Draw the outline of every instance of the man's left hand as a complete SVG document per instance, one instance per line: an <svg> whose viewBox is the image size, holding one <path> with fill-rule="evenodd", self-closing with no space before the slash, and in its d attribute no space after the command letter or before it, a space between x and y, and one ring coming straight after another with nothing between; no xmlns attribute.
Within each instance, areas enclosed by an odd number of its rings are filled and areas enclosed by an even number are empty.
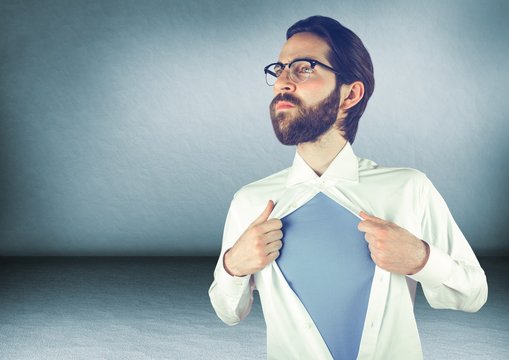
<svg viewBox="0 0 509 360"><path fill-rule="evenodd" d="M405 275L412 275L420 271L426 265L429 255L429 245L412 234L408 231L395 224L367 214L361 210L360 215L364 220L358 224L359 231L365 232L365 238L369 245L371 256L376 265L383 269L388 271Z"/></svg>

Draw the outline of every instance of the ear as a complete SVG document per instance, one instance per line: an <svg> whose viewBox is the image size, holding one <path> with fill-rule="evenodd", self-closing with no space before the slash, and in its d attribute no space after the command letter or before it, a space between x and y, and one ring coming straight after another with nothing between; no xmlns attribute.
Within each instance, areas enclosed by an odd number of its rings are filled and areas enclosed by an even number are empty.
<svg viewBox="0 0 509 360"><path fill-rule="evenodd" d="M364 84L360 81L355 81L354 83L348 84L343 85L341 91L341 97L343 100L339 107L343 110L346 110L351 108L357 104L364 96Z"/></svg>

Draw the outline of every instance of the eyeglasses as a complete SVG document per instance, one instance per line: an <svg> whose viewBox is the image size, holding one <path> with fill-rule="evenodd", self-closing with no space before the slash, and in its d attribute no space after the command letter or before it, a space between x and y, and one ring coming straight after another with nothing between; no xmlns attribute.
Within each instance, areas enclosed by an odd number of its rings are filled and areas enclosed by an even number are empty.
<svg viewBox="0 0 509 360"><path fill-rule="evenodd" d="M318 61L313 59L303 58L298 58L289 63L285 64L280 62L272 63L268 65L264 68L265 76L267 85L272 86L274 85L276 80L282 73L284 69L288 66L289 72L289 79L296 83L301 83L309 79L311 74L313 73L316 65L319 65L335 73L335 74L339 74L339 72L331 67Z"/></svg>

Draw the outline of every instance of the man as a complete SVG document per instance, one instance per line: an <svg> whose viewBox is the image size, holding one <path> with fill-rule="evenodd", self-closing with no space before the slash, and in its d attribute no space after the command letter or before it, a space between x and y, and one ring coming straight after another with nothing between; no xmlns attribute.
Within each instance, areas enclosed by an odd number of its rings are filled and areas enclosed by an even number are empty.
<svg viewBox="0 0 509 360"><path fill-rule="evenodd" d="M267 327L268 357L272 359L422 359L422 351L413 311L413 300L416 281L420 283L431 307L477 311L487 300L486 277L467 241L454 221L444 201L425 175L413 169L383 168L369 160L357 158L352 149L358 122L374 89L373 69L370 57L359 37L333 19L315 16L298 22L288 29L287 38L277 62L264 68L268 84L274 86L274 98L270 105L270 113L275 134L283 144L298 146L292 167L241 188L235 195L227 216L221 253L209 293L214 310L225 323L234 325L248 315L253 299L253 290L258 289Z"/></svg>

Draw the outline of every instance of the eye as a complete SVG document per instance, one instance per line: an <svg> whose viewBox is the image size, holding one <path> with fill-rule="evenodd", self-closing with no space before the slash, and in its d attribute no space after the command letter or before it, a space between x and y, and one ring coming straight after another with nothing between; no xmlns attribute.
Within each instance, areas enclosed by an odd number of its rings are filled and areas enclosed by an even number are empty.
<svg viewBox="0 0 509 360"><path fill-rule="evenodd" d="M313 73L313 69L310 63L306 61L299 61L294 64L295 72L299 74L308 75L312 73Z"/></svg>
<svg viewBox="0 0 509 360"><path fill-rule="evenodd" d="M279 77L281 74L283 70L283 67L281 65L277 64L273 66L273 72L275 73L276 77Z"/></svg>
<svg viewBox="0 0 509 360"><path fill-rule="evenodd" d="M309 66L304 66L299 69L299 72L307 74L309 74L313 72L313 69Z"/></svg>

